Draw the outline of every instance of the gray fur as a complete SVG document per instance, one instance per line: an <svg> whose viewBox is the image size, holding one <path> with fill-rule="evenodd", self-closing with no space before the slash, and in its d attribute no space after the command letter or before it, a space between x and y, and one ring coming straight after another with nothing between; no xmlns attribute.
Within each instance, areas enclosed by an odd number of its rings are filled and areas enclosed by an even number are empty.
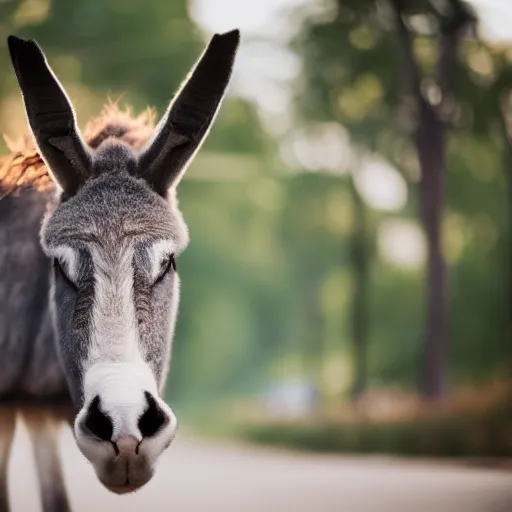
<svg viewBox="0 0 512 512"><path fill-rule="evenodd" d="M0 279L0 361L9 363L3 364L0 373L0 399L4 401L8 399L43 399L65 398L69 396L64 376L57 354L55 336L49 305L50 261L43 252L38 241L41 222L49 196L30 189L22 191L18 197L7 197L0 201L0 266L2 270L2 279Z"/></svg>

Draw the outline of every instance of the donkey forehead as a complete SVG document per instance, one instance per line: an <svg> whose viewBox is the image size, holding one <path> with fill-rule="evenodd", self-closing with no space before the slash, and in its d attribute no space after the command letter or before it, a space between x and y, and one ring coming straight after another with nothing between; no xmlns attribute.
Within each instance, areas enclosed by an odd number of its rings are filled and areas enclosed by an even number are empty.
<svg viewBox="0 0 512 512"><path fill-rule="evenodd" d="M43 245L49 248L65 245L74 245L81 242L92 243L107 247L132 239L134 242L166 240L172 242L177 252L183 250L188 242L188 232L181 214L173 202L168 202L153 191L143 180L135 178L125 173L108 173L91 180L73 197L57 206L53 211L48 214L43 224L41 235Z"/></svg>

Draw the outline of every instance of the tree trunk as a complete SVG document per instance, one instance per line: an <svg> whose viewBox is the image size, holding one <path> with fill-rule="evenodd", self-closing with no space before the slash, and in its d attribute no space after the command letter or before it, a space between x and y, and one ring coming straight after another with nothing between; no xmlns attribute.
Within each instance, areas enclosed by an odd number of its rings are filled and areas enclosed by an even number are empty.
<svg viewBox="0 0 512 512"><path fill-rule="evenodd" d="M366 241L366 217L365 206L356 188L352 177L351 184L352 202L353 206L354 222L350 251L353 283L352 288L353 292L350 325L353 347L354 373L352 389L352 397L354 401L363 393L367 386L367 304L369 268Z"/></svg>
<svg viewBox="0 0 512 512"><path fill-rule="evenodd" d="M505 268L507 268L508 294L507 331L506 335L512 346L512 252L512 116L508 99L512 93L508 88L497 94L500 100L498 107L500 112L501 125L503 136L505 143L504 165L505 177L507 183L508 213L508 250L506 255ZM512 366L510 370L512 374Z"/></svg>
<svg viewBox="0 0 512 512"><path fill-rule="evenodd" d="M471 21L471 17L460 0L452 0L450 4L453 12L451 18L440 24L437 82L442 95L441 104L437 106L431 105L423 95L419 68L414 56L412 38L403 18L407 3L402 0L392 0L399 41L403 55L403 68L405 84L416 105L416 126L414 137L421 173L420 190L421 217L427 245L426 300L426 321L422 381L420 387L423 397L429 400L440 400L446 391L448 376L450 314L447 268L442 249L442 217L444 205L444 175L446 136L446 125L455 108L453 78L456 65L457 46L461 30Z"/></svg>
<svg viewBox="0 0 512 512"><path fill-rule="evenodd" d="M426 326L421 390L424 397L430 400L438 400L444 395L447 385L449 334L449 300L446 263L442 251L442 219L444 198L445 129L430 105L422 98L419 101L419 120L415 140L421 169L420 198L421 216L427 244L426 300Z"/></svg>
<svg viewBox="0 0 512 512"><path fill-rule="evenodd" d="M512 146L509 145L507 158L508 164L506 171L508 190L508 260L506 263L506 267L508 271L508 284L509 282L508 291L508 320L507 324L508 330L506 334L510 343L508 347L512 347Z"/></svg>

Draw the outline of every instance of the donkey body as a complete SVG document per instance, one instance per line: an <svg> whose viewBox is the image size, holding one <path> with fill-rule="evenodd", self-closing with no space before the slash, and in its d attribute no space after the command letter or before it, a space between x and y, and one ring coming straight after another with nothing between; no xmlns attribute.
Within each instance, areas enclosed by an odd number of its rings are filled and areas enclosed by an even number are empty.
<svg viewBox="0 0 512 512"><path fill-rule="evenodd" d="M85 138L77 129L71 104L35 42L9 37L9 48L26 107L28 120L37 145L37 153L22 152L7 158L0 186L0 243L0 385L0 423L0 511L7 510L6 483L7 459L14 429L13 414L20 409L31 432L45 511L69 509L56 450L55 425L62 420L71 420L77 445L93 466L100 481L113 492L124 493L138 489L152 477L158 457L172 441L177 425L174 414L160 396L165 383L179 298L176 258L188 244L188 232L175 200L175 189L186 167L210 129L228 83L239 40L238 30L214 38L151 137L148 125L128 118L111 109ZM32 179L19 178L32 172ZM22 172L17 176L17 164Z"/></svg>
<svg viewBox="0 0 512 512"><path fill-rule="evenodd" d="M69 421L72 417L72 407L63 369L59 360L49 300L50 275L48 259L39 245L39 229L49 196L48 192L41 192L29 187L20 193L18 197L10 196L0 200L0 260L4 273L0 283L0 512L8 512L7 477L9 453L14 434L16 416L21 414L28 428L33 445L44 511L57 511L66 512L69 508L57 451L57 426L63 421Z"/></svg>
<svg viewBox="0 0 512 512"><path fill-rule="evenodd" d="M49 300L50 278L49 258L43 253L39 243L39 232L42 218L45 212L49 193L35 190L31 188L22 192L19 197L9 196L0 201L0 261L4 272L0 281L0 397L4 400L68 399L69 395L63 371L59 361Z"/></svg>

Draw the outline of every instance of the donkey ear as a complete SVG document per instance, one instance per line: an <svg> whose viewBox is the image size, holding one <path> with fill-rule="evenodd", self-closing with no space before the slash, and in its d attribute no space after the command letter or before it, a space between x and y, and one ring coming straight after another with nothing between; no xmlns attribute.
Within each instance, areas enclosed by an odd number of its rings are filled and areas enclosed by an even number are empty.
<svg viewBox="0 0 512 512"><path fill-rule="evenodd" d="M224 34L216 34L170 105L158 126L155 135L142 151L139 157L139 167L141 176L147 180L159 194L165 195L169 187L176 185L184 172L188 164L205 139L216 115L230 79L236 53L239 45L240 35L238 29Z"/></svg>
<svg viewBox="0 0 512 512"><path fill-rule="evenodd" d="M21 39L14 36L8 36L8 45L10 54L24 102L28 121L40 152L53 178L62 188L67 195L72 196L87 178L90 172L90 155L77 127L72 106L62 87L49 66L42 51L34 41Z"/></svg>

